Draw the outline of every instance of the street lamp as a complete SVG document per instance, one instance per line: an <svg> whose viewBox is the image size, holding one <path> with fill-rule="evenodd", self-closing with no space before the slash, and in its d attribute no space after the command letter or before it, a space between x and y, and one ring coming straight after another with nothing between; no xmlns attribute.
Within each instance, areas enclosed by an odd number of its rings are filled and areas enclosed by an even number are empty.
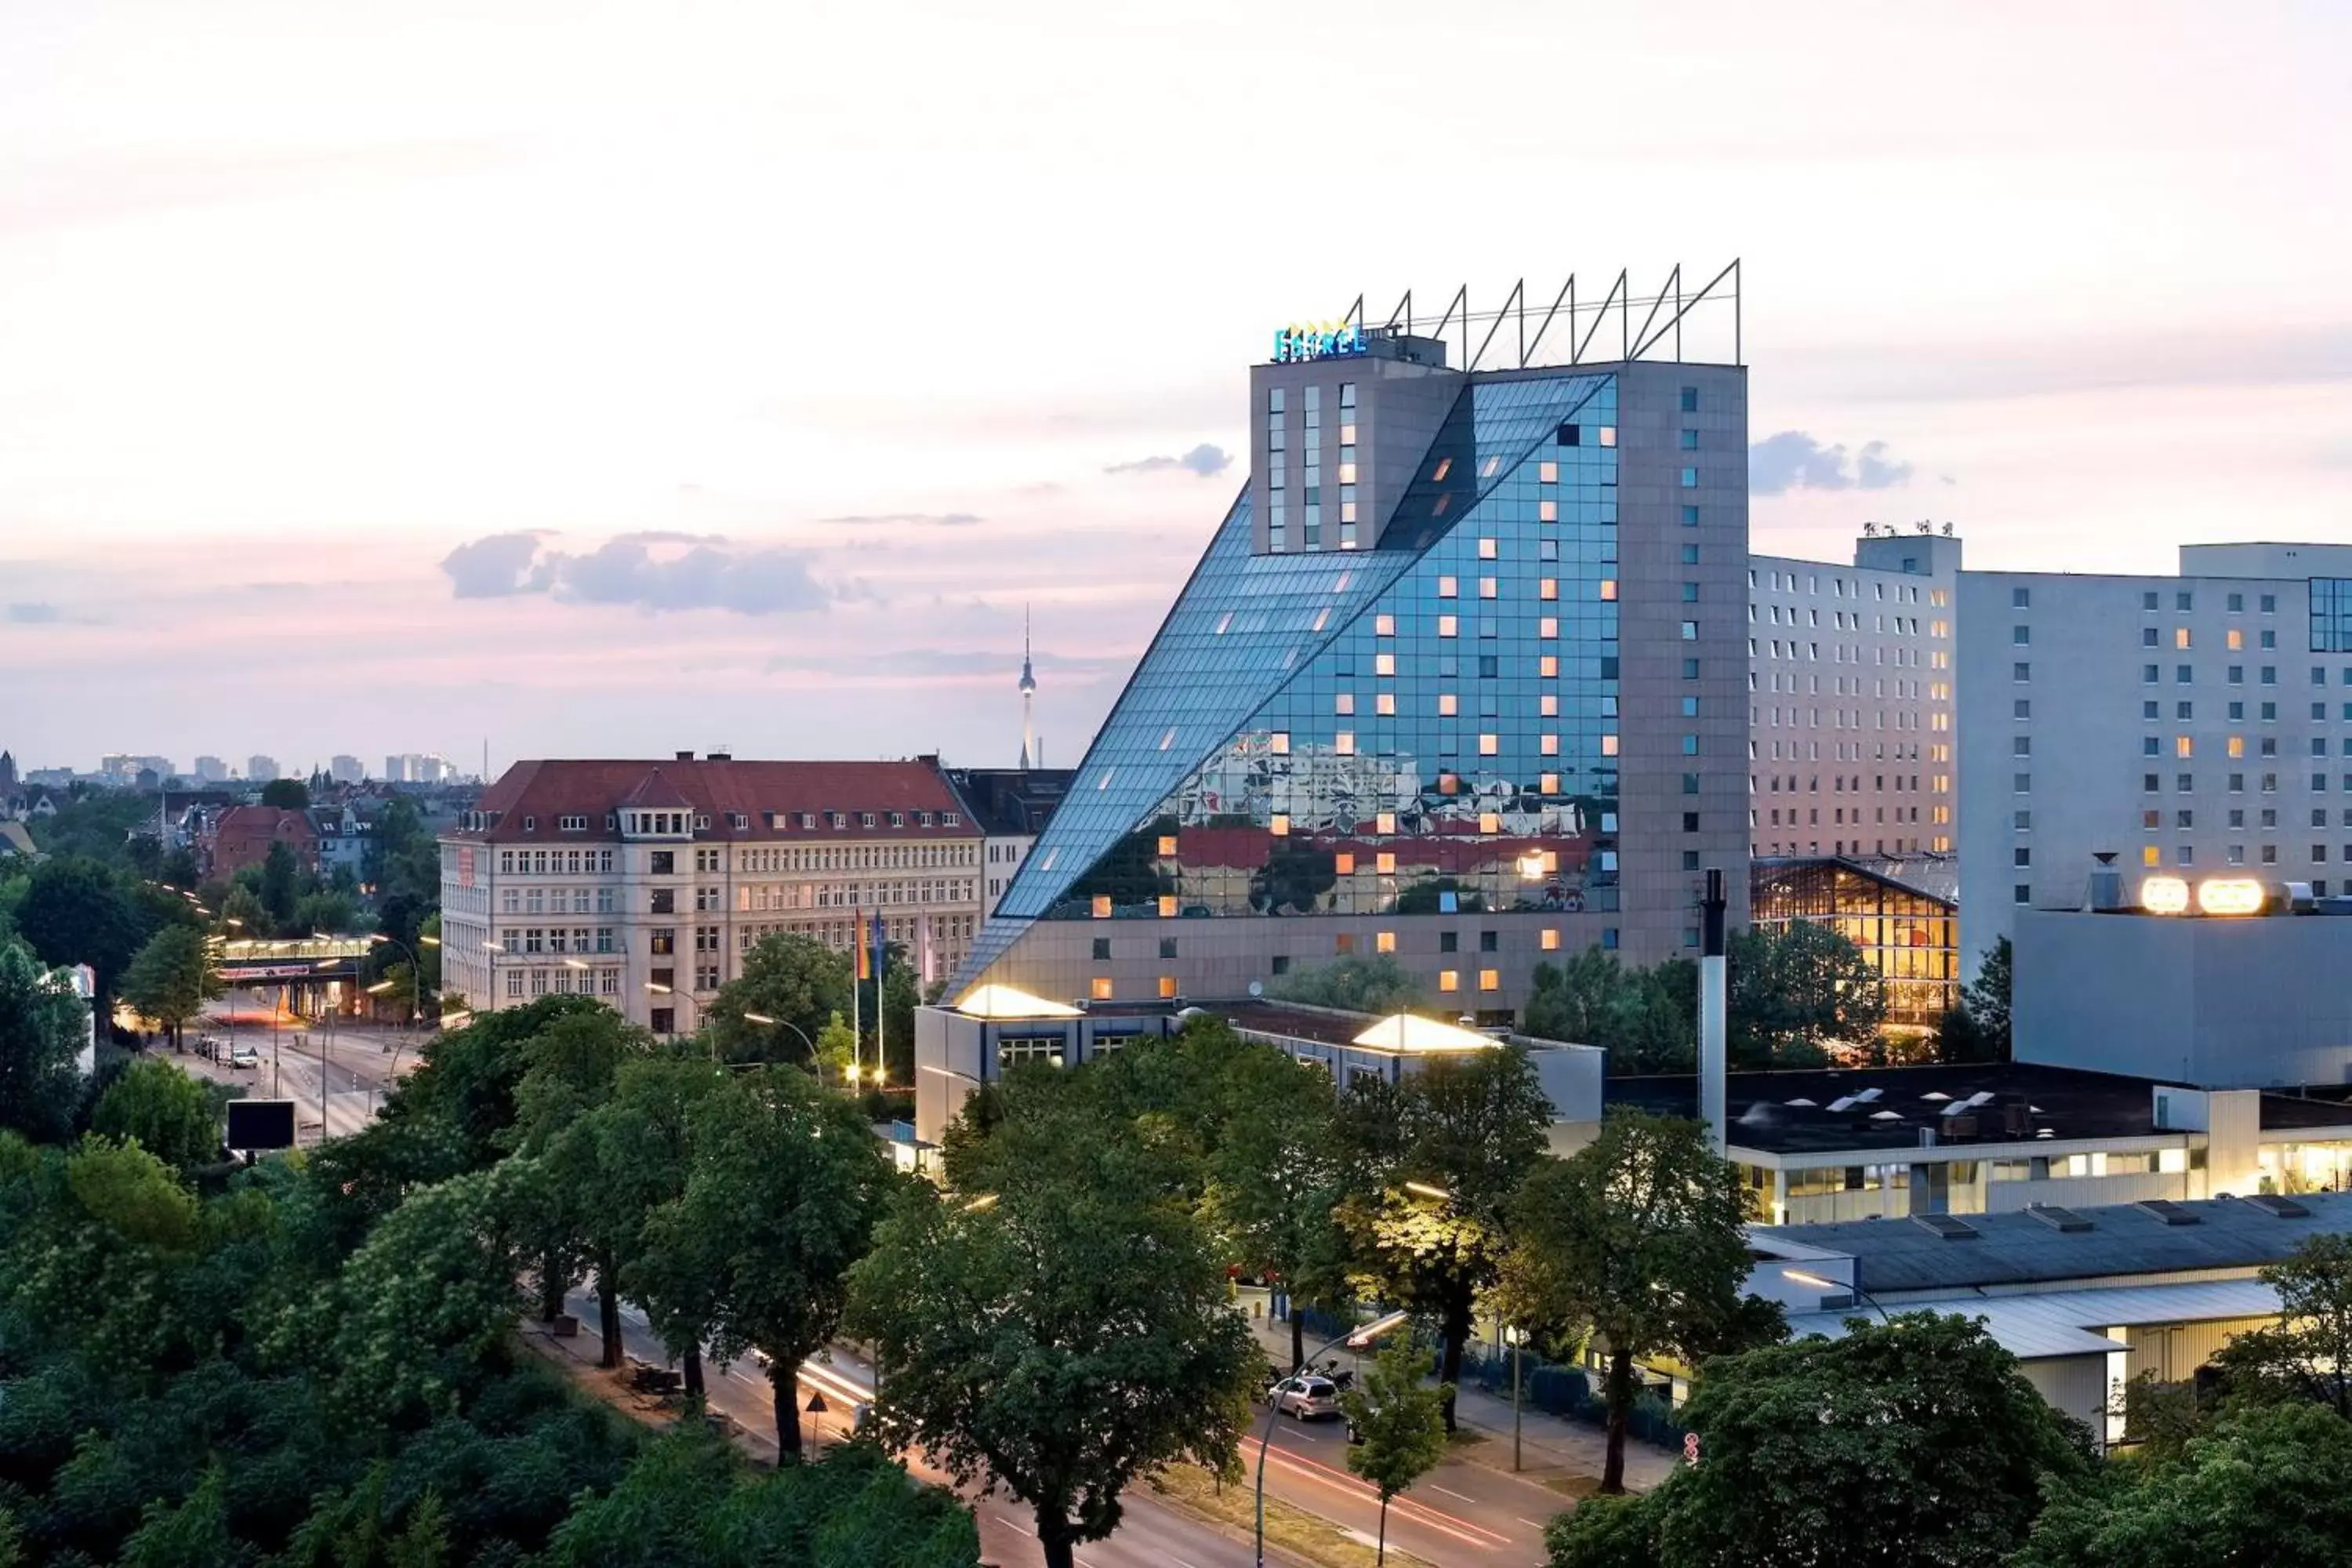
<svg viewBox="0 0 2352 1568"><path fill-rule="evenodd" d="M817 1054L813 1041L801 1027L788 1021L759 1013L747 1011L740 1016L744 1021L770 1026L788 1028L802 1040L808 1051L813 1067L822 1067L817 1061Z"/></svg>
<svg viewBox="0 0 2352 1568"><path fill-rule="evenodd" d="M680 992L674 986L647 980L644 984L644 989L652 994L667 996L691 1003L693 999L690 993ZM713 1061L716 1062L716 1043L715 1038L710 1043L710 1052ZM671 1032L674 1036L677 1031L674 1027Z"/></svg>
<svg viewBox="0 0 2352 1568"><path fill-rule="evenodd" d="M370 944L387 944L394 946L407 960L410 965L412 1002L410 1022L413 1028L421 1018L421 965L415 952L405 944L384 933L378 932L368 935ZM424 938L423 941L431 942L435 939Z"/></svg>
<svg viewBox="0 0 2352 1568"><path fill-rule="evenodd" d="M1860 1288L1858 1281L1859 1259L1856 1263L1857 1280L1850 1284L1840 1282L1820 1274L1796 1268L1784 1268L1781 1271L1784 1277L1796 1283L1820 1289L1828 1294L1846 1293L1875 1309L1885 1322L1891 1326L1893 1321L1885 1307Z"/></svg>
<svg viewBox="0 0 2352 1568"><path fill-rule="evenodd" d="M1410 1321L1411 1313L1398 1310L1328 1341L1307 1358L1308 1366L1328 1351L1344 1343L1352 1351L1365 1348ZM1270 1390L1267 1400L1268 1413L1261 1436L1261 1447L1255 1480L1255 1568L1265 1568L1265 1484L1266 1456L1275 1420L1279 1412L1278 1397Z"/></svg>

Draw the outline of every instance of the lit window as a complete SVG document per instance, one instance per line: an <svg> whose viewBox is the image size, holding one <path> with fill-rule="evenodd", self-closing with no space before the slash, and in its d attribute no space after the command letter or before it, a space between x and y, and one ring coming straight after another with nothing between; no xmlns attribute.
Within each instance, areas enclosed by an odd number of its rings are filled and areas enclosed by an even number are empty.
<svg viewBox="0 0 2352 1568"><path fill-rule="evenodd" d="M2191 737L2184 735L2176 737L2176 757L2188 758L2193 756L2193 742Z"/></svg>
<svg viewBox="0 0 2352 1568"><path fill-rule="evenodd" d="M1601 601L1608 602L1615 601L1618 596L1618 583L1612 579L1601 579L1599 584L1599 596Z"/></svg>
<svg viewBox="0 0 2352 1568"><path fill-rule="evenodd" d="M1395 932L1391 931L1382 931L1375 933L1375 952L1379 953L1393 953L1395 950Z"/></svg>
<svg viewBox="0 0 2352 1568"><path fill-rule="evenodd" d="M1493 560L1498 558L1498 541L1492 537L1481 537L1478 541L1478 557L1483 560Z"/></svg>
<svg viewBox="0 0 2352 1568"><path fill-rule="evenodd" d="M1499 833L1501 829L1499 814L1492 812L1485 812L1480 815L1478 827L1479 832L1490 835Z"/></svg>
<svg viewBox="0 0 2352 1568"><path fill-rule="evenodd" d="M1498 595L1498 579L1492 576L1482 576L1479 581L1479 593L1482 599L1496 599Z"/></svg>
<svg viewBox="0 0 2352 1568"><path fill-rule="evenodd" d="M1615 426L1603 426L1599 427L1599 444L1605 447L1613 447L1617 442L1617 430Z"/></svg>
<svg viewBox="0 0 2352 1568"><path fill-rule="evenodd" d="M1458 584L1456 577L1450 575L1441 575L1437 580L1436 594L1440 598L1453 598L1457 596Z"/></svg>
<svg viewBox="0 0 2352 1568"><path fill-rule="evenodd" d="M1554 655L1539 655L1538 667L1539 676L1545 678L1556 678L1559 673L1559 658Z"/></svg>
<svg viewBox="0 0 2352 1568"><path fill-rule="evenodd" d="M1478 981L1479 989L1483 992L1491 992L1499 990L1499 971L1492 969L1483 969L1479 971Z"/></svg>
<svg viewBox="0 0 2352 1568"><path fill-rule="evenodd" d="M1450 457L1439 458L1430 477L1433 482L1443 482L1450 470L1451 463Z"/></svg>
<svg viewBox="0 0 2352 1568"><path fill-rule="evenodd" d="M1375 832L1384 835L1393 834L1396 830L1396 820L1393 813L1383 812L1376 814L1375 821Z"/></svg>
<svg viewBox="0 0 2352 1568"><path fill-rule="evenodd" d="M1339 875L1349 875L1355 871L1355 856L1352 852L1341 851L1335 855L1334 871Z"/></svg>
<svg viewBox="0 0 2352 1568"><path fill-rule="evenodd" d="M1545 795L1555 795L1559 793L1559 775L1555 773L1546 773L1539 776L1539 790Z"/></svg>
<svg viewBox="0 0 2352 1568"><path fill-rule="evenodd" d="M1481 733L1478 742L1480 755L1489 756L1498 754L1498 736L1493 733Z"/></svg>
<svg viewBox="0 0 2352 1568"><path fill-rule="evenodd" d="M1544 756L1557 756L1559 752L1559 737L1556 734L1545 734L1540 738L1539 752ZM1613 754L1614 736L1603 736L1605 754Z"/></svg>
<svg viewBox="0 0 2352 1568"><path fill-rule="evenodd" d="M2142 856L2143 865L2147 867L2156 867L2161 864L2160 847L2154 845L2143 846Z"/></svg>
<svg viewBox="0 0 2352 1568"><path fill-rule="evenodd" d="M1395 869L1395 857L1392 852L1377 852L1375 868L1376 874L1385 876L1394 875Z"/></svg>
<svg viewBox="0 0 2352 1568"><path fill-rule="evenodd" d="M1341 692L1335 695L1335 713L1342 716L1352 715L1355 710L1355 702L1354 694L1350 692Z"/></svg>
<svg viewBox="0 0 2352 1568"><path fill-rule="evenodd" d="M1162 918L1174 918L1178 913L1178 900L1174 894L1160 895L1158 901L1158 913Z"/></svg>
<svg viewBox="0 0 2352 1568"><path fill-rule="evenodd" d="M2177 649L2189 649L2192 644L2190 628L2185 627L2176 628L2175 646Z"/></svg>
<svg viewBox="0 0 2352 1568"><path fill-rule="evenodd" d="M1355 753L1354 737L1352 731L1338 731L1335 736L1334 749L1337 754L1343 756L1349 756Z"/></svg>
<svg viewBox="0 0 2352 1568"><path fill-rule="evenodd" d="M1396 656L1392 653L1383 653L1375 655L1375 676L1392 677L1396 674Z"/></svg>
<svg viewBox="0 0 2352 1568"><path fill-rule="evenodd" d="M1459 990L1459 975L1457 970L1440 970L1438 977L1438 987L1441 993L1454 993Z"/></svg>
<svg viewBox="0 0 2352 1568"><path fill-rule="evenodd" d="M1172 999L1178 995L1176 977L1163 975L1159 978L1158 986L1158 994L1163 999Z"/></svg>
<svg viewBox="0 0 2352 1568"><path fill-rule="evenodd" d="M1112 911L1112 900L1108 894L1093 896L1091 908L1093 918L1101 919L1110 918Z"/></svg>
<svg viewBox="0 0 2352 1568"><path fill-rule="evenodd" d="M1269 734L1269 751L1273 755L1286 755L1289 752L1289 737L1286 731L1274 731Z"/></svg>
<svg viewBox="0 0 2352 1568"><path fill-rule="evenodd" d="M1172 857L1178 853L1178 841L1176 836L1160 836L1158 842L1158 854L1163 857Z"/></svg>
<svg viewBox="0 0 2352 1568"><path fill-rule="evenodd" d="M2226 647L2231 650L2242 650L2243 647L2243 634L2241 629L2231 628L2226 634Z"/></svg>
<svg viewBox="0 0 2352 1568"><path fill-rule="evenodd" d="M1556 522L1558 519L1558 508L1556 500L1543 500L1538 502L1538 521L1543 522Z"/></svg>
<svg viewBox="0 0 2352 1568"><path fill-rule="evenodd" d="M2244 742L2243 737L2234 735L2228 738L2227 746L2227 754L2232 758L2242 758L2244 754Z"/></svg>
<svg viewBox="0 0 2352 1568"><path fill-rule="evenodd" d="M1271 818L1269 831L1273 837L1285 837L1289 833L1290 819L1286 814L1275 814Z"/></svg>
<svg viewBox="0 0 2352 1568"><path fill-rule="evenodd" d="M1539 934L1539 948L1546 952L1559 951L1560 947L1561 932L1556 928L1544 928Z"/></svg>
<svg viewBox="0 0 2352 1568"><path fill-rule="evenodd" d="M1395 633L1395 618L1392 615L1384 614L1375 616L1375 635L1381 637L1393 637Z"/></svg>
<svg viewBox="0 0 2352 1568"><path fill-rule="evenodd" d="M1437 636L1442 638L1454 638L1457 635L1458 623L1456 616L1450 615L1444 615L1437 617Z"/></svg>
<svg viewBox="0 0 2352 1568"><path fill-rule="evenodd" d="M1554 693L1545 693L1539 699L1539 715L1545 717L1557 717L1559 713L1559 696Z"/></svg>
<svg viewBox="0 0 2352 1568"><path fill-rule="evenodd" d="M1556 616L1544 616L1538 620L1538 635L1541 639L1556 639L1559 636L1559 622Z"/></svg>
<svg viewBox="0 0 2352 1568"><path fill-rule="evenodd" d="M1558 479L1558 466L1556 461L1544 460L1539 462L1538 478L1541 483L1556 483Z"/></svg>
<svg viewBox="0 0 2352 1568"><path fill-rule="evenodd" d="M1356 482L1356 464L1352 461L1342 461L1337 465L1338 468L1339 482L1342 484L1352 484Z"/></svg>
<svg viewBox="0 0 2352 1568"><path fill-rule="evenodd" d="M1380 716L1392 716L1396 713L1395 696L1389 692L1382 692L1376 695L1376 714Z"/></svg>
<svg viewBox="0 0 2352 1568"><path fill-rule="evenodd" d="M1437 700L1439 715L1450 717L1458 714L1458 696L1453 693L1440 693Z"/></svg>

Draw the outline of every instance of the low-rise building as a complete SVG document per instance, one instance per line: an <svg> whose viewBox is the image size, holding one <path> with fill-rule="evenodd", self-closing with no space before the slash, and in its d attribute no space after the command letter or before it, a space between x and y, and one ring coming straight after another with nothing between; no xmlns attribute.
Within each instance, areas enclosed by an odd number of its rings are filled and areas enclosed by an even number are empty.
<svg viewBox="0 0 2352 1568"><path fill-rule="evenodd" d="M659 1034L698 1029L700 1013L762 937L793 932L851 952L859 923L878 921L925 984L945 977L966 955L982 916L982 835L931 758L878 763L737 761L725 754L681 752L671 761L552 760L518 763L441 835L444 992L482 1011L550 994L594 994Z"/></svg>
<svg viewBox="0 0 2352 1568"><path fill-rule="evenodd" d="M1750 928L1776 932L1798 922L1823 925L1850 940L1885 980L1885 1022L1893 1030L1915 1033L1934 1029L1958 999L1957 874L1950 857L1927 857L1915 859L1759 858L1750 867Z"/></svg>
<svg viewBox="0 0 2352 1568"><path fill-rule="evenodd" d="M197 842L207 876L225 879L245 867L264 865L273 844L285 842L301 867L315 872L319 867L319 837L306 812L263 805L237 805L223 810L206 820Z"/></svg>

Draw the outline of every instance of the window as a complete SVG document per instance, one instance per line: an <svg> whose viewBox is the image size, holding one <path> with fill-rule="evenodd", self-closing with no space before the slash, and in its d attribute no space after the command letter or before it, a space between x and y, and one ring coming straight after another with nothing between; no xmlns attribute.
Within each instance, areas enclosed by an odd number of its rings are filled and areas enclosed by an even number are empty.
<svg viewBox="0 0 2352 1568"><path fill-rule="evenodd" d="M2012 680L2019 682L2028 682L2032 677L2032 665L2026 662L2018 662L2012 664Z"/></svg>
<svg viewBox="0 0 2352 1568"><path fill-rule="evenodd" d="M2159 646L2159 636L2158 629L2153 626L2142 627L2142 646L2146 647L2155 647Z"/></svg>
<svg viewBox="0 0 2352 1568"><path fill-rule="evenodd" d="M2030 644L2031 638L2030 626L2021 625L2012 626L2012 645L2023 646Z"/></svg>
<svg viewBox="0 0 2352 1568"><path fill-rule="evenodd" d="M1680 389L1680 411L1685 412L1696 412L1699 406L1698 389L1695 386L1685 386Z"/></svg>
<svg viewBox="0 0 2352 1568"><path fill-rule="evenodd" d="M1458 970L1447 969L1439 971L1438 979L1438 989L1444 994L1458 993L1460 981Z"/></svg>
<svg viewBox="0 0 2352 1568"><path fill-rule="evenodd" d="M2021 586L2012 588L2012 608L2023 609L2031 606L2031 595L2030 588Z"/></svg>
<svg viewBox="0 0 2352 1568"><path fill-rule="evenodd" d="M2013 902L2019 905L2028 905L2032 901L2030 884L2014 884L2012 889Z"/></svg>

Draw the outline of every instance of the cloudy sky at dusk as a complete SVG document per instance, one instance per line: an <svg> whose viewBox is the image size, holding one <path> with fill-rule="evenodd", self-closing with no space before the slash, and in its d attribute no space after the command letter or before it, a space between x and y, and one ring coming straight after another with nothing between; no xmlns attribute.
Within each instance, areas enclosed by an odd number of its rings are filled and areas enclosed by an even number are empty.
<svg viewBox="0 0 2352 1568"><path fill-rule="evenodd" d="M2352 538L2351 9L2336 4L1610 5L790 5L15 0L0 9L0 741L27 764L91 766L103 750L313 759L437 749L463 762L731 745L744 754L908 754L1010 763L1023 605L1034 605L1041 724L1053 762L1074 762L1242 478L1244 368L1285 321L1469 290L1490 306L1511 287L1744 263L1759 549L1840 555L1863 521L1955 521L1977 566L2163 570L2188 539Z"/></svg>

